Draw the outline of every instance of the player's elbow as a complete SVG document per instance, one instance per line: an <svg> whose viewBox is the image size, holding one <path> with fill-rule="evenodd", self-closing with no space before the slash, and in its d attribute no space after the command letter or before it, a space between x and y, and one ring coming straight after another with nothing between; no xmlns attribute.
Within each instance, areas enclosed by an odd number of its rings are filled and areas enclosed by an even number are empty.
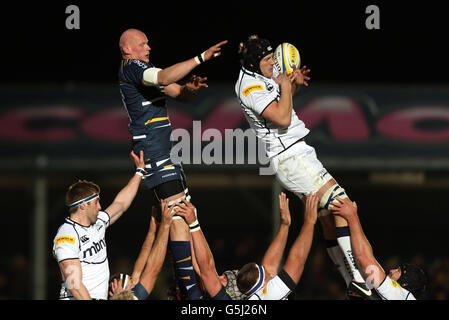
<svg viewBox="0 0 449 320"><path fill-rule="evenodd" d="M291 117L285 117L287 118L283 119L281 123L280 122L281 127L286 128L290 126L291 122Z"/></svg>
<svg viewBox="0 0 449 320"><path fill-rule="evenodd" d="M282 128L286 128L290 126L291 122L291 117L281 117L273 121L276 125Z"/></svg>
<svg viewBox="0 0 449 320"><path fill-rule="evenodd" d="M173 83L173 80L171 79L169 74L164 70L160 70L157 74L157 84L161 86L167 86Z"/></svg>
<svg viewBox="0 0 449 320"><path fill-rule="evenodd" d="M156 86L160 85L164 86L168 85L169 80L166 74L163 69L162 71L161 69L152 67L145 70L143 74L143 84L146 86Z"/></svg>

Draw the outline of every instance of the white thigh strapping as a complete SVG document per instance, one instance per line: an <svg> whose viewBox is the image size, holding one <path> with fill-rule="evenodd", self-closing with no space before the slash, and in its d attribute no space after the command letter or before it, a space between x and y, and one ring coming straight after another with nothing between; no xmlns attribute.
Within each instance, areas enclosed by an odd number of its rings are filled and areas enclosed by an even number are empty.
<svg viewBox="0 0 449 320"><path fill-rule="evenodd" d="M332 177L317 158L314 148L302 141L302 142L297 143L284 152L272 159L272 164L278 179L282 186L288 190L294 193L299 197L307 196L311 192L316 192L325 184L329 181Z"/></svg>

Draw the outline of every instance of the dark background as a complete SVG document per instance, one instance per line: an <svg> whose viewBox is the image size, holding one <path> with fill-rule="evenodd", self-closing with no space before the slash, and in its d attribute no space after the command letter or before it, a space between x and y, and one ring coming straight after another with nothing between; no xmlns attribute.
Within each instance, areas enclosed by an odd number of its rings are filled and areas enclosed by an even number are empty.
<svg viewBox="0 0 449 320"><path fill-rule="evenodd" d="M276 3L230 2L226 4L209 2L149 2L139 1L125 4L100 1L82 3L60 1L9 4L2 12L1 20L4 62L1 81L5 83L44 81L114 82L119 58L118 40L122 32L130 27L138 28L147 34L152 51L151 60L162 67L187 59L200 53L212 45L224 39L230 40L219 61L202 66L198 70L209 76L211 81L234 81L235 71L238 67L237 44L253 33L270 40L273 46L285 41L293 42L301 52L303 63L312 68L314 81L327 82L434 83L447 83L449 45L447 39L448 22L447 15L449 4L445 1L412 2L408 1L346 1L342 2L312 1L303 1L292 3ZM66 30L65 25L65 8L70 4L76 4L80 7L81 19L79 30ZM380 30L369 30L365 27L366 7L373 4L380 8Z"/></svg>
<svg viewBox="0 0 449 320"><path fill-rule="evenodd" d="M274 46L282 42L292 42L299 49L303 63L312 69L312 84L383 85L398 85L449 86L448 1L373 1L348 1L340 2L304 1L292 3L232 2L225 5L212 2L104 2L58 2L11 3L1 9L1 52L2 62L0 84L3 89L15 88L23 101L28 98L25 86L58 86L62 87L84 85L115 85L120 57L118 42L121 32L131 27L140 29L147 34L151 50L150 61L162 68L195 56L221 40L229 40L220 58L194 69L196 74L208 77L210 87L215 83L234 83L240 67L237 54L238 43L253 34L268 38ZM423 185L405 184L372 183L374 170L334 170L333 174L366 211L362 221L380 262L391 266L404 260L422 265L443 289L435 286L430 299L447 299L449 262L445 235L448 230L447 208L448 172L442 169L429 172L422 168L427 180ZM237 185L210 188L207 183L218 172L186 166L186 174L198 178L203 174L205 183L195 183L194 195L201 212L209 212L202 217L202 225L215 256L218 272L238 267L250 260L260 260L271 239L271 185L265 180L258 182L257 171L250 171L255 177L255 184L252 188ZM1 299L33 299L31 269L32 249L33 179L37 173L30 169L17 166L13 175L2 167L2 198L5 230L2 246L0 282ZM130 271L146 232L146 214L154 201L148 191L140 191L131 209L109 232L107 241L112 273L125 270ZM80 176L86 176L102 185L102 204L106 207L130 176L126 166L116 172L109 170L57 170L49 173L48 243L50 248L52 239L66 212L63 199L67 186ZM343 299L344 290L342 282L325 253L325 245L318 226L317 237L296 297L304 299ZM59 284L57 263L48 254L47 299L56 299ZM367 30L365 26L365 7L375 3L380 9L380 30ZM80 6L81 30L67 30L65 8L71 4ZM290 193L294 229L289 239L290 245L301 223L302 207ZM155 298L163 297L170 277L170 268L167 264L156 289ZM239 172L223 171L218 174L236 176ZM12 231L19 228L23 233L16 238Z"/></svg>

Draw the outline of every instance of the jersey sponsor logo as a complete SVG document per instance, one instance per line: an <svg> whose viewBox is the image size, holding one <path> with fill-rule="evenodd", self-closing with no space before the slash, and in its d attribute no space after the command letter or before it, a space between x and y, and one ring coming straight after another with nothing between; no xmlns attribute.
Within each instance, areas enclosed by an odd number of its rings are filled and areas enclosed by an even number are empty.
<svg viewBox="0 0 449 320"><path fill-rule="evenodd" d="M81 236L80 239L82 243L84 243L90 240L89 239L86 235L83 236Z"/></svg>
<svg viewBox="0 0 449 320"><path fill-rule="evenodd" d="M164 175L160 178L164 179L164 178L172 176L177 175L177 173L173 173L165 175Z"/></svg>
<svg viewBox="0 0 449 320"><path fill-rule="evenodd" d="M147 69L145 68L149 68L148 67L146 64L139 60L133 60L131 61L139 66L139 67Z"/></svg>
<svg viewBox="0 0 449 320"><path fill-rule="evenodd" d="M247 97L251 92L263 90L263 87L260 85L252 85L254 86L250 86L244 89L242 92L245 97Z"/></svg>
<svg viewBox="0 0 449 320"><path fill-rule="evenodd" d="M106 244L104 239L103 239L98 242L93 242L92 246L83 251L83 258L84 260L87 256L88 253L90 257L95 254L96 254L102 250L102 249L106 248Z"/></svg>
<svg viewBox="0 0 449 320"><path fill-rule="evenodd" d="M262 293L262 296L265 296L267 293L267 287L265 287Z"/></svg>
<svg viewBox="0 0 449 320"><path fill-rule="evenodd" d="M68 243L73 244L75 243L75 238L70 236L61 236L57 238L55 242L56 242L56 244L64 243Z"/></svg>

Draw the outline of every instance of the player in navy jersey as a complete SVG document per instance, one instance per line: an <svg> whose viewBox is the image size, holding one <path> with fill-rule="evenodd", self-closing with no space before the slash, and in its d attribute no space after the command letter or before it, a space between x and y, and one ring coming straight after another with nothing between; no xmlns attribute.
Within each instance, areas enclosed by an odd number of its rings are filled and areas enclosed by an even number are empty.
<svg viewBox="0 0 449 320"><path fill-rule="evenodd" d="M132 147L135 153L144 150L145 164L144 181L147 187L155 192L157 198L166 200L170 205L183 199L189 199L188 190L181 164L173 162L170 156L172 145L170 138L172 130L166 106L166 96L183 101L188 101L193 98L199 89L207 86L206 82L207 78L192 76L184 86L175 83L184 78L197 66L220 55L222 46L228 42L223 41L211 47L197 56L164 69L157 68L149 60L151 48L148 44L148 39L144 33L135 29L128 29L121 35L119 44L122 56L118 74L122 98L129 117L129 130L132 136ZM195 275L193 271L189 229L182 218L175 216L170 231L170 247L174 257L177 275L187 289L189 299L198 299L202 296L196 285Z"/></svg>

